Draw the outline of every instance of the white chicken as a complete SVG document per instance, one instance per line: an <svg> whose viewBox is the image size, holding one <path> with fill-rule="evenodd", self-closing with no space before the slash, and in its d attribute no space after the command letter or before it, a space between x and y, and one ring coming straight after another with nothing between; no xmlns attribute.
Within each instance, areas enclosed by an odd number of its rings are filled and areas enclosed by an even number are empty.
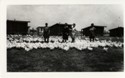
<svg viewBox="0 0 125 78"><path fill-rule="evenodd" d="M108 51L108 48L105 46L114 47L112 46L119 47L123 47L124 44L121 42L114 42L110 40L108 41L104 40L100 40L98 39L94 42L90 42L88 38L83 39L77 38L76 37L75 43L71 43L71 39L70 39L65 43L61 43L62 39L61 37L54 36L50 37L50 43L42 43L40 42L45 40L44 39L39 37L33 37L28 35L25 37L24 37L20 35L11 35L12 36L7 36L7 48L12 48L14 47L19 48L23 48L27 51L32 50L34 47L35 49L42 48L51 48L49 49L60 48L66 50L66 51L73 47L77 49L82 50L87 48L89 50L93 50L92 46L93 47L99 47L99 46L103 47L103 50ZM19 38L17 37L19 36Z"/></svg>

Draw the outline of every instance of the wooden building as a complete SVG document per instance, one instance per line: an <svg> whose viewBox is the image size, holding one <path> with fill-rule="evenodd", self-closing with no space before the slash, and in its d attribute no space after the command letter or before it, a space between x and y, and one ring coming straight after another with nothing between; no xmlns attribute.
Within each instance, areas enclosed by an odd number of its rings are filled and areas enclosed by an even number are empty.
<svg viewBox="0 0 125 78"><path fill-rule="evenodd" d="M92 22L91 26L89 26L85 28L84 28L81 30L83 35L88 36L89 36L90 32L90 29L92 26L95 27L95 35L98 36L103 36L104 32L104 28L107 26L102 26L94 25Z"/></svg>
<svg viewBox="0 0 125 78"><path fill-rule="evenodd" d="M65 27L65 24L57 23L49 27L50 29L50 35L55 36L61 36L63 31L64 25ZM70 27L73 26L71 24L67 24L69 28Z"/></svg>
<svg viewBox="0 0 125 78"><path fill-rule="evenodd" d="M37 35L37 30L33 28L31 30L30 28L28 34L31 35Z"/></svg>
<svg viewBox="0 0 125 78"><path fill-rule="evenodd" d="M108 30L110 31L110 36L115 37L123 37L124 33L124 28L122 27L118 27L116 28Z"/></svg>
<svg viewBox="0 0 125 78"><path fill-rule="evenodd" d="M25 21L13 20L7 20L7 34L20 34L25 35L29 32L28 31L29 26L28 25L29 21Z"/></svg>

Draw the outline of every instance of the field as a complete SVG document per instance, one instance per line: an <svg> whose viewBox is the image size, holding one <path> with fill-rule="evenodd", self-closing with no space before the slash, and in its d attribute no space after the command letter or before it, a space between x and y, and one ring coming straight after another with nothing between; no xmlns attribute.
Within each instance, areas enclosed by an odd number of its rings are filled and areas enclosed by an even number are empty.
<svg viewBox="0 0 125 78"><path fill-rule="evenodd" d="M7 71L10 72L117 72L121 71L120 72L124 70L124 61L123 63L124 55L123 46L121 47L112 46L112 47L106 45L104 46L92 47L92 50L91 47L82 49L79 49L75 47L70 47L69 49L65 49L59 48L57 47L52 49L47 47L45 48L33 48L29 50L27 50L21 47L22 48L17 47L19 48L15 47L7 48ZM111 42L112 41L119 42L123 43L123 39L119 38L112 38ZM98 38L102 40L105 39L103 38ZM89 42L88 42L88 44L93 44ZM108 40L109 38L104 38L107 39ZM108 49L103 49L106 48Z"/></svg>

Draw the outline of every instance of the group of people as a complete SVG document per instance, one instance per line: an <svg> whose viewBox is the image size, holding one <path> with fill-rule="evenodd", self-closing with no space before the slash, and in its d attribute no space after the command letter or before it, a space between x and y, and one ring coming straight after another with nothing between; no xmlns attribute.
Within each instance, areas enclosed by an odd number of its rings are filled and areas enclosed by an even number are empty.
<svg viewBox="0 0 125 78"><path fill-rule="evenodd" d="M67 41L69 37L70 36L72 40L72 42L75 42L76 29L75 28L76 24L74 22L70 27L66 22L63 28L62 35L62 40L63 38L62 42L67 42ZM48 26L48 23L45 23L44 31L43 32L44 42L47 42L48 44L50 35L50 30ZM95 33L95 28L93 24L92 25L89 31L90 31L90 36L89 34L90 41L94 41L95 39L95 35L94 31Z"/></svg>
<svg viewBox="0 0 125 78"><path fill-rule="evenodd" d="M62 38L63 38L62 42L66 42L68 39L70 35L71 38L73 43L74 41L75 43L75 33L76 31L75 26L75 22L73 25L69 26L68 25L66 22L62 30ZM48 23L45 23L44 31L43 32L44 42L49 42L50 32L50 30L48 26Z"/></svg>
<svg viewBox="0 0 125 78"><path fill-rule="evenodd" d="M66 42L67 41L69 36L71 37L73 43L74 41L75 43L75 35L76 31L75 27L75 23L71 26L69 27L67 23L65 23L65 25L63 29L63 35L62 33L63 41L64 42Z"/></svg>

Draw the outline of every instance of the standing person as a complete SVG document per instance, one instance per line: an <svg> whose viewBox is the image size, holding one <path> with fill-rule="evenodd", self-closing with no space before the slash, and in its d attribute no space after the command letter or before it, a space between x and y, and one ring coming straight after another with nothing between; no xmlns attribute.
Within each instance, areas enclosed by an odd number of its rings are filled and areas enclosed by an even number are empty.
<svg viewBox="0 0 125 78"><path fill-rule="evenodd" d="M44 42L48 42L47 43L49 42L50 31L48 25L48 23L45 23L45 27L43 32Z"/></svg>
<svg viewBox="0 0 125 78"><path fill-rule="evenodd" d="M90 38L90 42L93 41L94 43L95 37L95 28L93 22L91 25L91 28L89 29L90 33L89 38Z"/></svg>
<svg viewBox="0 0 125 78"><path fill-rule="evenodd" d="M70 32L70 36L72 40L72 42L75 42L75 38L76 30L75 28L76 24L74 22L72 26L69 30L70 30L69 34Z"/></svg>
<svg viewBox="0 0 125 78"><path fill-rule="evenodd" d="M63 29L63 36L62 34L63 38L63 42L66 42L68 40L69 30L67 23L65 23L65 25Z"/></svg>

